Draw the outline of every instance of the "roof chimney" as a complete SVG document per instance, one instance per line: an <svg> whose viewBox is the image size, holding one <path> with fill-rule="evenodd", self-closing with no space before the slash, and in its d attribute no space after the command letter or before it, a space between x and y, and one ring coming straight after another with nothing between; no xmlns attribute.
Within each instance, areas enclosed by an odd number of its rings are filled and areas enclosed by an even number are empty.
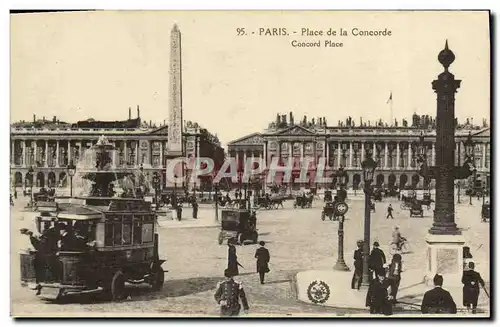
<svg viewBox="0 0 500 327"><path fill-rule="evenodd" d="M129 118L127 119L131 120L131 107L129 107Z"/></svg>
<svg viewBox="0 0 500 327"><path fill-rule="evenodd" d="M36 123L36 116L37 115L33 114L33 123Z"/></svg>
<svg viewBox="0 0 500 327"><path fill-rule="evenodd" d="M137 105L137 118L140 118L140 112L139 105Z"/></svg>

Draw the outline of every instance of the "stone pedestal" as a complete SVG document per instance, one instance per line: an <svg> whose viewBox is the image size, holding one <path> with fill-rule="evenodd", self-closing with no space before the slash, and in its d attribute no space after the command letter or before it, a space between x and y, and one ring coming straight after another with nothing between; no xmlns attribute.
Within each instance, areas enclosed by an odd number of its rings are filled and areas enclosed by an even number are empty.
<svg viewBox="0 0 500 327"><path fill-rule="evenodd" d="M428 245L427 252L426 268L425 281L429 286L433 286L433 279L436 274L439 274L443 276L444 282L443 286L446 290L446 286L462 286L461 280L463 271L463 247L465 243L465 238L461 235L437 235L429 234L426 239Z"/></svg>

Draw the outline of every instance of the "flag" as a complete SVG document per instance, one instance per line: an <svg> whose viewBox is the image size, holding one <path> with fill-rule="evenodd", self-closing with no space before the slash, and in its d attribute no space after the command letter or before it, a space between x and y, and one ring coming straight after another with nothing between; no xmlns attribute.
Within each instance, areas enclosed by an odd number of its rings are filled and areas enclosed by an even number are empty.
<svg viewBox="0 0 500 327"><path fill-rule="evenodd" d="M392 92L391 92L389 97L387 101L387 105L389 102L392 102Z"/></svg>

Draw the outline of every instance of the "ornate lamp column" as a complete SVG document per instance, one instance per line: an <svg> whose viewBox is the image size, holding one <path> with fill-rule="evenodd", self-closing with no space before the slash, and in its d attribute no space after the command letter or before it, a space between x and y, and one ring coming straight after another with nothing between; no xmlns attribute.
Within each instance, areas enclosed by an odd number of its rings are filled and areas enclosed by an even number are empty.
<svg viewBox="0 0 500 327"><path fill-rule="evenodd" d="M465 240L455 222L454 183L455 179L463 178L471 174L469 166L455 167L455 94L460 85L461 81L456 79L448 69L455 59L455 55L448 47L447 41L445 47L438 55L438 60L444 66L444 71L432 83L432 87L437 95L437 104L435 166L431 168L431 174L436 181L435 206L433 224L426 239L428 245L427 258L426 280L430 285L436 273L443 275L447 285L461 285L461 279L463 267L463 247Z"/></svg>
<svg viewBox="0 0 500 327"><path fill-rule="evenodd" d="M365 203L364 228L363 260L363 268L362 287L369 287L370 283L369 261L370 247L370 233L371 213L370 208L371 184L373 180L374 176L374 172L377 166L377 162L373 160L371 152L367 152L367 157L362 163L363 177L364 181Z"/></svg>
<svg viewBox="0 0 500 327"><path fill-rule="evenodd" d="M67 166L68 174L70 177L70 197L72 197L73 185L72 180L73 182L73 178L76 172L76 167L73 162L74 161L70 161L69 165Z"/></svg>
<svg viewBox="0 0 500 327"><path fill-rule="evenodd" d="M339 217L338 241L338 254L337 261L334 267L334 270L343 271L349 271L349 267L346 264L344 258L344 221L345 217L343 215ZM345 186L347 179L346 173L341 166L337 173L340 185L341 191Z"/></svg>
<svg viewBox="0 0 500 327"><path fill-rule="evenodd" d="M469 205L472 205L472 198L474 189L474 185L476 177L475 160L474 153L475 149L474 147L474 143L472 140L471 132L469 132L469 134L464 144L465 149L466 153L466 163L469 163L471 167L474 167L473 172L473 180L470 187L470 200Z"/></svg>

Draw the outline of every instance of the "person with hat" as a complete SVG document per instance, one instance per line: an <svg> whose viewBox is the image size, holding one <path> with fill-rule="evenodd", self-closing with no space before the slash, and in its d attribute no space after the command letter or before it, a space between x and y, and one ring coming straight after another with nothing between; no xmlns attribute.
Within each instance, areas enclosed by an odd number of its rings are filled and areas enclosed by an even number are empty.
<svg viewBox="0 0 500 327"><path fill-rule="evenodd" d="M390 283L391 289L391 290L390 294L394 303L396 303L396 298L400 283L401 279L402 265L402 258L400 254L397 253L393 255L391 263L389 264L388 273L388 278Z"/></svg>
<svg viewBox="0 0 500 327"><path fill-rule="evenodd" d="M227 268L233 276L237 276L239 273L238 265L239 265L237 258L236 249L235 245L236 241L233 237L227 241L228 249L228 264Z"/></svg>
<svg viewBox="0 0 500 327"><path fill-rule="evenodd" d="M463 289L463 305L474 314L476 313L477 304L480 291L480 286L484 288L485 283L480 274L474 270L475 266L474 262L468 262L468 270L463 271L462 283L464 284Z"/></svg>
<svg viewBox="0 0 500 327"><path fill-rule="evenodd" d="M425 293L422 301L421 308L421 312L424 314L457 314L457 308L455 303L450 293L442 288L443 282L443 276L436 274L433 280L435 287Z"/></svg>
<svg viewBox="0 0 500 327"><path fill-rule="evenodd" d="M390 285L389 281L386 278L386 272L384 268L379 268L375 270L376 276L370 283L366 298L366 306L370 308L370 314L377 314L392 315L392 304L389 302L393 299L388 293L388 288Z"/></svg>
<svg viewBox="0 0 500 327"><path fill-rule="evenodd" d="M369 270L370 268L374 274L378 269L379 269L383 268L386 263L386 258L385 254L379 247L379 243L380 242L376 241L373 244L373 248L370 254L369 259Z"/></svg>
<svg viewBox="0 0 500 327"><path fill-rule="evenodd" d="M256 249L255 256L254 256L257 260L256 267L257 265L257 272L259 273L260 279L260 283L264 285L264 280L265 274L269 272L269 268L268 264L270 260L270 256L269 251L265 248L265 244L264 240L259 242L260 248Z"/></svg>
<svg viewBox="0 0 500 327"><path fill-rule="evenodd" d="M214 297L216 301L220 306L220 316L238 316L241 310L240 299L242 303L245 313L248 313L249 307L245 292L242 283L234 280L233 277L234 276L228 268L224 272L225 280L217 284L217 289Z"/></svg>
<svg viewBox="0 0 500 327"><path fill-rule="evenodd" d="M364 254L363 251L363 247L364 241L362 240L358 240L357 243L357 247L358 247L354 252L354 266L355 268L351 283L351 287L352 289L356 289L356 287L359 291L362 281L363 263Z"/></svg>
<svg viewBox="0 0 500 327"><path fill-rule="evenodd" d="M68 225L63 223L59 223L58 228L60 232L60 239L58 245L60 251L83 251L86 247L86 243L84 239L76 236L74 232L70 229Z"/></svg>

